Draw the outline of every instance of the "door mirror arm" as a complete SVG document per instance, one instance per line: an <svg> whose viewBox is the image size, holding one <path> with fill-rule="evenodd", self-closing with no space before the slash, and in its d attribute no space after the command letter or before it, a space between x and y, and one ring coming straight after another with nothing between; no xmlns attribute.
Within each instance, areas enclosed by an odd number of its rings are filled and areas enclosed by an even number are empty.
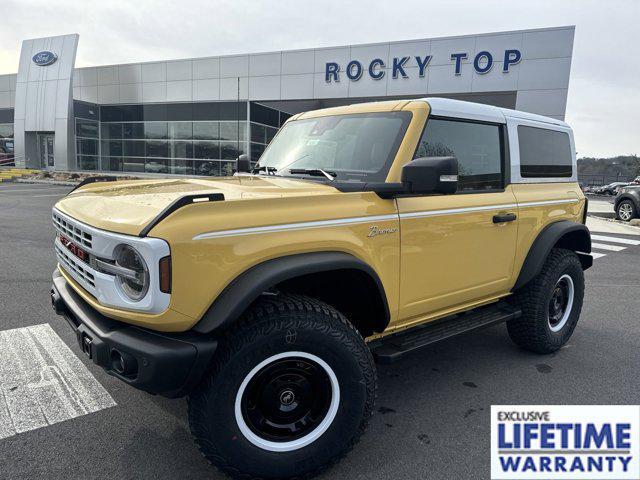
<svg viewBox="0 0 640 480"><path fill-rule="evenodd" d="M367 183L364 188L364 191L372 191L376 193L380 198L387 199L392 199L399 195L408 193L406 186L402 183L371 182L373 183Z"/></svg>

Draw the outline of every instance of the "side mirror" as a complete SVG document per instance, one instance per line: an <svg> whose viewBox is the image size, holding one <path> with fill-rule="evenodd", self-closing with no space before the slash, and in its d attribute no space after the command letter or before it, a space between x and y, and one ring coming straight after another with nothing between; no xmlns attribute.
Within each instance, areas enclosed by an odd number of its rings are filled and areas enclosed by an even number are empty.
<svg viewBox="0 0 640 480"><path fill-rule="evenodd" d="M237 158L236 165L236 171L239 172L250 172L251 170L251 164L247 154L242 154Z"/></svg>
<svg viewBox="0 0 640 480"><path fill-rule="evenodd" d="M416 159L406 164L402 170L401 181L407 193L418 194L438 193L443 194L452 194L457 191L458 177L458 163L456 157L426 157Z"/></svg>

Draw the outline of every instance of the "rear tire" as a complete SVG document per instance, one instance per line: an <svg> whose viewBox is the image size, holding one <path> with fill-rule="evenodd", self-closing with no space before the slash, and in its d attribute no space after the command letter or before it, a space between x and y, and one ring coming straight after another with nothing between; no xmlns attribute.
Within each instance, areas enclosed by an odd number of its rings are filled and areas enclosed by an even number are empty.
<svg viewBox="0 0 640 480"><path fill-rule="evenodd" d="M359 440L373 411L377 382L373 358L366 344L355 328L336 310L323 302L301 295L284 294L260 298L237 323L222 338L214 358L211 374L189 398L189 423L195 440L204 456L226 474L239 479L309 478L323 471L343 457Z"/></svg>
<svg viewBox="0 0 640 480"><path fill-rule="evenodd" d="M629 221L632 219L637 217L637 212L635 206L632 201L628 200L622 200L618 205L616 209L616 218L623 221Z"/></svg>
<svg viewBox="0 0 640 480"><path fill-rule="evenodd" d="M571 336L579 319L584 297L584 275L580 261L573 251L562 249L552 249L543 266L542 270L535 278L514 294L511 301L522 310L522 317L507 322L508 333L513 341L524 349L541 354L552 353L565 345Z"/></svg>

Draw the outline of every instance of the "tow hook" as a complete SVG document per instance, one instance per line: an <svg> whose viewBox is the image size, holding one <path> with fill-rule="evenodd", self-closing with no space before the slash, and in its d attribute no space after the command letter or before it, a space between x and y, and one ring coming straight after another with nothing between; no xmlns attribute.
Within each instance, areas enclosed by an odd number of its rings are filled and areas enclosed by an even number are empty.
<svg viewBox="0 0 640 480"><path fill-rule="evenodd" d="M51 301L52 307L54 311L57 315L63 315L64 313L65 308L62 300L60 296L54 288L52 288L50 293L51 297Z"/></svg>

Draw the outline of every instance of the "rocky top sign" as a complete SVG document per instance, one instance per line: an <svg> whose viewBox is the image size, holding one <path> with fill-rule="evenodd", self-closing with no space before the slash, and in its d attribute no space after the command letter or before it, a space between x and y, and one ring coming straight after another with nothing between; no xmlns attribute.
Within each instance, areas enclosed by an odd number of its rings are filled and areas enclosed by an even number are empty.
<svg viewBox="0 0 640 480"><path fill-rule="evenodd" d="M340 82L342 72L351 81L359 81L366 72L373 80L381 80L389 68L392 79L407 78L406 64L412 57L405 56L403 57L393 57L390 66L386 65L384 60L377 58L370 61L368 65L354 59L345 66L344 71L337 62L327 62L325 68L325 83ZM509 73L511 66L519 63L523 57L519 49L506 49L500 58L495 58L491 52L487 51L478 52L473 59L473 66L476 73L481 74L486 74L493 68L496 63L500 63L503 73ZM468 53L462 52L460 53L452 53L450 57L454 75L462 75L462 62L468 58ZM423 78L432 59L432 55L414 56L418 69L418 75Z"/></svg>

